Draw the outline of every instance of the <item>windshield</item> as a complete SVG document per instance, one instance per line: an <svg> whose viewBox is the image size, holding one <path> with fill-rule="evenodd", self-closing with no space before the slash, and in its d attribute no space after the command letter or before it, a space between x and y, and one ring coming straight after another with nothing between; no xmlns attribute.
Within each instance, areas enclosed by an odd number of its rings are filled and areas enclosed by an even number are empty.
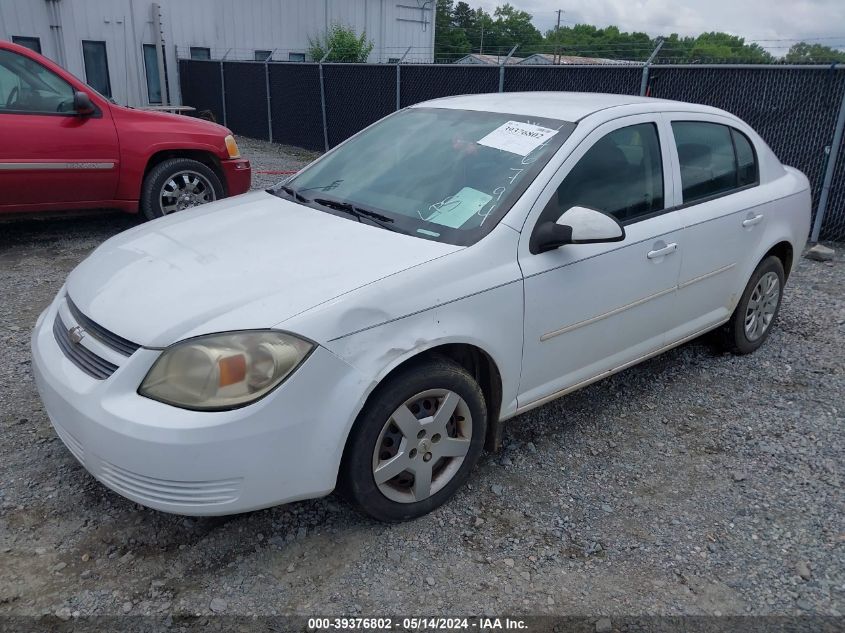
<svg viewBox="0 0 845 633"><path fill-rule="evenodd" d="M460 245L471 245L494 228L573 130L576 124L556 120L518 115L436 108L409 108L388 117L333 151L273 192L322 210L419 237Z"/></svg>

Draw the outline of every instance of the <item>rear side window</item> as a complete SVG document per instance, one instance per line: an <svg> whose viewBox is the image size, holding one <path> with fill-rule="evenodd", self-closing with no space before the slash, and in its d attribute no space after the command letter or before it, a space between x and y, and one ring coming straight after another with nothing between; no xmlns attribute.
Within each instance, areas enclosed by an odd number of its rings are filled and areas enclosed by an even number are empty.
<svg viewBox="0 0 845 633"><path fill-rule="evenodd" d="M708 122L673 122L672 126L678 154L683 192L683 202L688 203L725 194L742 187L755 184L758 180L756 159L752 145L745 135L727 126Z"/></svg>

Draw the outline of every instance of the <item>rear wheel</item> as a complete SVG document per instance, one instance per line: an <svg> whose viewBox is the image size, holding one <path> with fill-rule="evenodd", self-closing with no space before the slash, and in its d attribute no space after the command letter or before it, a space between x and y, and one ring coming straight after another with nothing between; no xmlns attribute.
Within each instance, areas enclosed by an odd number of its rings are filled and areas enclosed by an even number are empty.
<svg viewBox="0 0 845 633"><path fill-rule="evenodd" d="M410 366L393 376L373 394L353 427L344 456L340 486L343 493L364 512L382 521L397 521L415 518L427 513L446 502L467 479L482 451L486 431L487 409L480 387L464 368L446 359L439 359Z"/></svg>
<svg viewBox="0 0 845 633"><path fill-rule="evenodd" d="M166 159L149 171L143 182L141 196L141 210L148 219L153 219L219 199L224 196L223 186L214 171L199 161L185 158Z"/></svg>
<svg viewBox="0 0 845 633"><path fill-rule="evenodd" d="M722 341L725 347L734 353L743 354L751 353L760 347L768 337L779 313L785 279L784 269L781 260L774 256L769 256L760 263L753 273L731 318L722 330Z"/></svg>

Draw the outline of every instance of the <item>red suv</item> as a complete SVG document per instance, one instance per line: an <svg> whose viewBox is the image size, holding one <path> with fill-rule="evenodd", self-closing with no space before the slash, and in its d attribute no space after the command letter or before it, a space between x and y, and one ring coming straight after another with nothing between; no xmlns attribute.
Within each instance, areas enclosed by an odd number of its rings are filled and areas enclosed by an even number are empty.
<svg viewBox="0 0 845 633"><path fill-rule="evenodd" d="M249 160L242 159L232 133L221 125L185 116L137 110L116 105L51 61L21 46L0 40L0 214L27 212L106 208L133 212L142 211L148 219L249 190L251 175Z"/></svg>

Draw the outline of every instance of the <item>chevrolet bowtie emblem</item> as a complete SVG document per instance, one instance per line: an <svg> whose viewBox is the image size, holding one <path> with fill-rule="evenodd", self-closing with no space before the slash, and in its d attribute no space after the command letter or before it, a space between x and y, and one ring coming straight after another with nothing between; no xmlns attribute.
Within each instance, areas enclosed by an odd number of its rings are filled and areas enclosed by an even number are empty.
<svg viewBox="0 0 845 633"><path fill-rule="evenodd" d="M75 344L79 344L85 335L85 330L80 326L78 325L68 329L68 337L71 342Z"/></svg>

